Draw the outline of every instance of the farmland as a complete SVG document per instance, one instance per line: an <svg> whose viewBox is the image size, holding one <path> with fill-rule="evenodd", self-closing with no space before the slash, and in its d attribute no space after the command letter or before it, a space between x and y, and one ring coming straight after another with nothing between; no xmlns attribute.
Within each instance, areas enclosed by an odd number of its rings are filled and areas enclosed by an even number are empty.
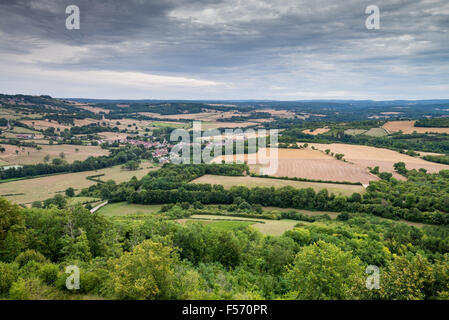
<svg viewBox="0 0 449 320"><path fill-rule="evenodd" d="M389 132L397 132L401 131L405 134L410 134L414 132L421 133L448 133L449 135L449 128L441 128L415 127L414 125L416 121L389 121L383 125L383 128Z"/></svg>
<svg viewBox="0 0 449 320"><path fill-rule="evenodd" d="M350 185L340 184L324 183L308 182L287 180L253 177L248 176L242 177L216 176L210 175L205 175L192 181L192 183L205 184L219 184L229 189L233 186L245 186L250 188L257 187L273 187L278 188L287 186L291 186L295 188L312 188L317 192L323 189L327 189L330 192L348 196L355 192L362 193L364 192L364 188L359 185Z"/></svg>
<svg viewBox="0 0 449 320"><path fill-rule="evenodd" d="M251 226L259 231L264 234L276 236L280 236L286 231L292 229L297 225L299 221L286 219L280 220L253 219L249 218L235 217L227 217L211 215L192 215L189 219L185 219L181 222L186 223L198 222L206 224L214 228L229 230L249 226ZM306 224L308 223L302 222L300 222Z"/></svg>
<svg viewBox="0 0 449 320"><path fill-rule="evenodd" d="M325 133L329 131L331 129L327 128L319 128L312 130L310 129L304 130L303 133L311 135L317 135Z"/></svg>
<svg viewBox="0 0 449 320"><path fill-rule="evenodd" d="M14 146L6 144L2 146L7 150L0 154L0 160L4 161L9 164L35 164L44 162L44 157L49 156L49 161L55 158L60 158L62 152L63 154L64 160L70 163L76 160L84 160L91 156L97 156L108 155L109 151L97 146L60 145L42 145L40 151L35 148Z"/></svg>
<svg viewBox="0 0 449 320"><path fill-rule="evenodd" d="M78 190L88 187L97 183L86 178L90 176L105 174L99 178L104 181L111 180L118 182L128 181L133 175L140 179L151 170L155 170L155 168L148 169L148 162L142 162L140 170L132 171L122 170L120 166L98 170L75 173L62 174L30 179L19 180L0 184L0 195L11 201L21 204L29 204L37 200L43 200L54 196L55 194L64 192L67 188L72 187Z"/></svg>
<svg viewBox="0 0 449 320"><path fill-rule="evenodd" d="M271 175L278 177L294 177L314 180L335 181L360 182L366 184L370 181L377 180L377 177L370 174L366 168L342 161L335 158L320 151L309 149L278 149L278 165L276 173ZM262 166L260 160L267 153L266 149L262 149L256 154L245 155L245 159L250 165L254 171ZM212 160L218 164L223 159L228 162L236 157L222 156ZM253 165L251 161L255 162L257 159L259 164Z"/></svg>
<svg viewBox="0 0 449 320"><path fill-rule="evenodd" d="M109 204L105 206L98 210L99 214L107 216L116 216L137 215L144 215L153 214L157 212L161 209L162 205L147 205L133 204L129 204L125 202L115 203Z"/></svg>
<svg viewBox="0 0 449 320"><path fill-rule="evenodd" d="M439 164L426 161L420 158L406 155L392 150L372 147L368 146L341 144L317 144L313 143L309 145L323 151L330 148L331 152L344 154L344 158L350 163L363 169L369 167L373 168L379 166L380 171L393 173L396 179L404 180L405 178L394 171L393 164L399 162L404 162L408 169L418 169L423 168L431 172L438 172L443 169L449 169L448 165Z"/></svg>

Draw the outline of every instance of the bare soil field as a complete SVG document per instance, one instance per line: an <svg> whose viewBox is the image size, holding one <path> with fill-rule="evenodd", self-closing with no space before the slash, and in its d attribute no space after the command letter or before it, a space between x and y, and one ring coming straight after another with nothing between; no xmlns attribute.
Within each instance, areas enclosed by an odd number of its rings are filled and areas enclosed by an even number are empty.
<svg viewBox="0 0 449 320"><path fill-rule="evenodd" d="M234 186L245 186L250 188L257 187L273 187L278 188L287 186L291 186L298 189L305 188L312 188L317 192L323 189L327 189L331 193L339 194L348 196L355 192L363 193L365 189L359 185L350 185L326 183L305 182L299 181L286 180L245 176L243 177L221 176L209 175L205 175L192 181L191 183L206 184L219 184L228 189Z"/></svg>
<svg viewBox="0 0 449 320"><path fill-rule="evenodd" d="M130 180L134 175L139 179L146 175L149 171L158 169L156 168L148 169L150 163L146 162L142 162L140 170L132 171L122 170L120 166L98 170L75 173L62 174L38 178L22 180L4 183L0 183L0 195L11 201L20 204L26 204L39 200L41 201L52 197L57 193L64 192L67 188L72 187L78 190L88 187L97 183L86 179L86 177L95 175L106 174L99 179L106 181L110 179L114 180L118 183Z"/></svg>
<svg viewBox="0 0 449 320"><path fill-rule="evenodd" d="M317 150L305 149L278 149L278 167L277 172L272 176L281 177L296 177L316 180L335 181L360 182L366 184L373 180L378 180L378 177L370 174L366 168L353 164L338 160L324 153ZM258 154L245 155L245 159L249 164L253 172L259 173L261 172L254 171L265 165L259 159L269 158L269 151L267 154L267 149L260 149ZM222 156L214 159L212 162L221 163L221 160L230 161L235 161L236 156ZM260 163L255 165L250 162Z"/></svg>
<svg viewBox="0 0 449 320"><path fill-rule="evenodd" d="M34 148L26 147L20 147L6 144L2 146L7 150L3 153L0 153L0 159L11 164L32 164L43 163L46 155L50 155L50 161L54 158L59 158L62 151L64 154L64 160L70 163L76 160L84 160L91 156L109 155L108 151L98 146L88 146L66 145L41 145L42 150L38 150ZM15 153L17 149L18 153Z"/></svg>
<svg viewBox="0 0 449 320"><path fill-rule="evenodd" d="M383 125L383 128L387 130L389 132L396 132L401 131L405 134L410 134L414 132L415 131L418 133L448 133L449 135L449 128L432 128L418 127L414 127L414 123L417 121L389 121Z"/></svg>
<svg viewBox="0 0 449 320"><path fill-rule="evenodd" d="M325 133L329 131L330 129L326 127L324 128L318 128L312 131L309 129L303 131L303 133L311 135L317 135Z"/></svg>
<svg viewBox="0 0 449 320"><path fill-rule="evenodd" d="M449 169L449 165L445 165L436 163L429 162L417 157L413 157L387 149L359 145L337 144L317 144L311 143L310 147L314 146L316 148L323 151L327 149L331 149L331 152L344 154L344 159L363 169L369 167L373 168L379 166L380 172L391 172L396 179L405 180L405 178L394 171L393 164L399 162L405 162L407 169L418 169L423 168L431 172L438 172L443 169Z"/></svg>

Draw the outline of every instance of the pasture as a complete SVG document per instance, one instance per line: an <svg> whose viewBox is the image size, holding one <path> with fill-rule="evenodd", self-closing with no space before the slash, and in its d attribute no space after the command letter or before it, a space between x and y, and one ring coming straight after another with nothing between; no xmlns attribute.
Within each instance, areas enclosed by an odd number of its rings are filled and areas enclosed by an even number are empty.
<svg viewBox="0 0 449 320"><path fill-rule="evenodd" d="M134 204L130 204L126 202L120 202L118 203L112 203L100 208L97 212L102 215L107 216L115 216L138 215L144 215L153 214L157 212L161 209L162 205L148 205Z"/></svg>
<svg viewBox="0 0 449 320"><path fill-rule="evenodd" d="M193 215L187 219L181 219L181 223L189 223L198 222L209 225L210 227L222 230L233 230L251 225L254 228L267 235L278 236L282 235L286 231L293 229L298 223L302 223L307 224L307 222L286 219L278 220L247 218L225 216L205 215Z"/></svg>

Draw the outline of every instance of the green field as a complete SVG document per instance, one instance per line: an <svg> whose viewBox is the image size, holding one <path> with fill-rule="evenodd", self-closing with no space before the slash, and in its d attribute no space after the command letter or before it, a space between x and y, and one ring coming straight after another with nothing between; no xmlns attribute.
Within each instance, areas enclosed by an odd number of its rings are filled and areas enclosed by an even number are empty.
<svg viewBox="0 0 449 320"><path fill-rule="evenodd" d="M116 216L137 215L149 215L157 212L161 209L162 205L150 205L130 204L126 202L115 203L109 204L96 211L100 214L107 216Z"/></svg>
<svg viewBox="0 0 449 320"><path fill-rule="evenodd" d="M267 235L278 236L282 235L284 232L294 228L297 223L308 224L308 222L284 219L282 220L278 220L258 219L227 216L203 215L193 215L188 219L181 219L186 223L199 222L210 225L212 227L224 230L233 230L250 225L262 233Z"/></svg>
<svg viewBox="0 0 449 320"><path fill-rule="evenodd" d="M101 202L101 199L90 197L73 197L67 199L68 203L68 205L84 204L91 203L92 206L95 206L95 204Z"/></svg>
<svg viewBox="0 0 449 320"><path fill-rule="evenodd" d="M344 131L345 134L350 135L357 135L362 134L366 132L367 132L367 130L361 129L348 129Z"/></svg>
<svg viewBox="0 0 449 320"><path fill-rule="evenodd" d="M372 128L368 130L362 129L348 129L344 131L345 134L350 135L358 135L362 134L374 137L383 137L388 135L388 134L385 129L381 128Z"/></svg>
<svg viewBox="0 0 449 320"><path fill-rule="evenodd" d="M372 136L373 137L383 137L388 135L388 134L385 129L381 128L371 128L371 129L364 133L364 135Z"/></svg>
<svg viewBox="0 0 449 320"><path fill-rule="evenodd" d="M184 125L184 123L166 122L153 122L151 125L155 127L163 127L180 128L188 128L189 126L189 124L185 123Z"/></svg>

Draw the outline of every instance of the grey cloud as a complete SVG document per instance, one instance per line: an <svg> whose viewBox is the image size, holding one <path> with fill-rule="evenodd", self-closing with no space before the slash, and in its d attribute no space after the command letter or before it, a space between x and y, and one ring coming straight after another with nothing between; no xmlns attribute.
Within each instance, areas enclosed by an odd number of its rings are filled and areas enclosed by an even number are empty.
<svg viewBox="0 0 449 320"><path fill-rule="evenodd" d="M16 55L18 61L27 54L34 55L37 66L45 70L75 71L104 70L187 77L222 82L229 85L220 90L214 89L209 93L193 91L197 98L210 94L217 98L276 98L289 97L296 92L345 91L377 98L390 97L396 89L398 97L406 98L407 92L428 97L433 93L419 91L419 83L434 84L448 83L447 67L449 63L449 9L447 1L385 0L375 1L381 10L381 30L365 29L365 8L372 0L329 1L297 0L236 1L232 0L191 1L183 0L154 1L86 0L17 0L0 2L0 54ZM82 48L78 56L63 61L46 59L37 53L40 49L56 44ZM65 30L65 7L70 4L79 5L81 12L81 31ZM167 95L182 99L185 91L167 89ZM135 91L127 89L124 94L131 95ZM420 71L427 68L432 74ZM93 94L86 87L86 95ZM443 94L436 90L435 95Z"/></svg>

